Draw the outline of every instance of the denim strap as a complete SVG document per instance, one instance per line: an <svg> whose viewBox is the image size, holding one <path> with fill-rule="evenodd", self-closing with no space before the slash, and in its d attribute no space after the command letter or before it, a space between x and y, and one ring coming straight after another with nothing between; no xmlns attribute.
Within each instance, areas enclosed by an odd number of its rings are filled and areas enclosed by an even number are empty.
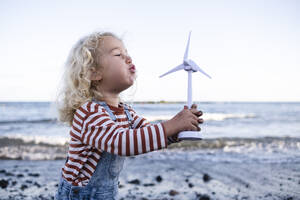
<svg viewBox="0 0 300 200"><path fill-rule="evenodd" d="M133 118L130 113L129 110L128 106L125 104L124 103L124 107L125 113L130 123L133 121Z"/></svg>
<svg viewBox="0 0 300 200"><path fill-rule="evenodd" d="M96 101L97 103L104 107L109 114L113 121L116 121L116 117L112 112L108 105L107 106L106 102Z"/></svg>

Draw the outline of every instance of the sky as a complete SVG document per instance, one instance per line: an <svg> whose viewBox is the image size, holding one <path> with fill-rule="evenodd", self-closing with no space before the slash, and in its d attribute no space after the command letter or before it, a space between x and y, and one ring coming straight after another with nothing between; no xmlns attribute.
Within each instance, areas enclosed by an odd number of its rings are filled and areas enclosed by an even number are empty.
<svg viewBox="0 0 300 200"><path fill-rule="evenodd" d="M61 84L65 61L73 45L82 37L95 31L111 31L121 37L137 69L137 79L135 85L120 95L123 100L130 101L185 101L187 97L187 71L179 71L162 78L158 76L183 62L183 58L189 31L192 31L189 54L189 58L193 60L213 78L209 79L200 73L193 73L193 101L300 101L300 1L294 0L213 0L209 1L191 0L148 0L115 0L109 1L97 0L73 1L55 0L47 1L19 0L0 0L0 101L52 101L56 98L58 89Z"/></svg>

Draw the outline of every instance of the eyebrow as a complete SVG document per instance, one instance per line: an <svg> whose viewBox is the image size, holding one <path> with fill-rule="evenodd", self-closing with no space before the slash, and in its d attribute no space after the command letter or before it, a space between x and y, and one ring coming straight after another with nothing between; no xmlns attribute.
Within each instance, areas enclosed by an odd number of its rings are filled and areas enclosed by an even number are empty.
<svg viewBox="0 0 300 200"><path fill-rule="evenodd" d="M115 47L113 48L109 51L110 53L114 50L117 49L121 50L123 48L119 47ZM126 54L127 53L127 49L125 49Z"/></svg>

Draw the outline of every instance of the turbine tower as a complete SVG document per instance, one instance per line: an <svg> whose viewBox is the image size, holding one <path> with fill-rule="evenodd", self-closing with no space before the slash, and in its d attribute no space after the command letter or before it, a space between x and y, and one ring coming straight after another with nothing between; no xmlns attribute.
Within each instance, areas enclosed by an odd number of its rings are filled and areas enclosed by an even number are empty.
<svg viewBox="0 0 300 200"><path fill-rule="evenodd" d="M206 76L211 79L211 76L210 76L199 67L193 60L189 59L188 60L188 55L189 47L190 43L191 31L190 31L186 48L183 60L183 63L179 65L167 72L161 75L160 78L166 75L183 69L188 72L188 86L187 103L189 108L191 108L192 102L192 73L195 72L199 71L200 72ZM179 133L178 138L184 140L184 139L191 140L196 140L201 139L201 136L199 132L197 131L184 131Z"/></svg>

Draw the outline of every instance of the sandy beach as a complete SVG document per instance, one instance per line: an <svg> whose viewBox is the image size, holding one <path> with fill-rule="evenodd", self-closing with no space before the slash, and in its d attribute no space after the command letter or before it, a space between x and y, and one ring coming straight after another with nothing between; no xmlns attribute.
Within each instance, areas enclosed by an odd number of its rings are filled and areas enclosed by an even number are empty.
<svg viewBox="0 0 300 200"><path fill-rule="evenodd" d="M272 200L276 199L295 200L300 199L300 161L289 160L278 162L268 159L244 159L243 155L239 154L234 155L230 152L221 151L213 153L205 150L188 150L182 151L175 148L127 158L120 179L119 198L124 200L129 199L153 200L156 199L174 200L219 199L238 199L242 200L251 199L265 199ZM40 161L18 160L1 160L0 171L0 199L52 199L56 190L59 177L60 169L65 160L44 160Z"/></svg>

